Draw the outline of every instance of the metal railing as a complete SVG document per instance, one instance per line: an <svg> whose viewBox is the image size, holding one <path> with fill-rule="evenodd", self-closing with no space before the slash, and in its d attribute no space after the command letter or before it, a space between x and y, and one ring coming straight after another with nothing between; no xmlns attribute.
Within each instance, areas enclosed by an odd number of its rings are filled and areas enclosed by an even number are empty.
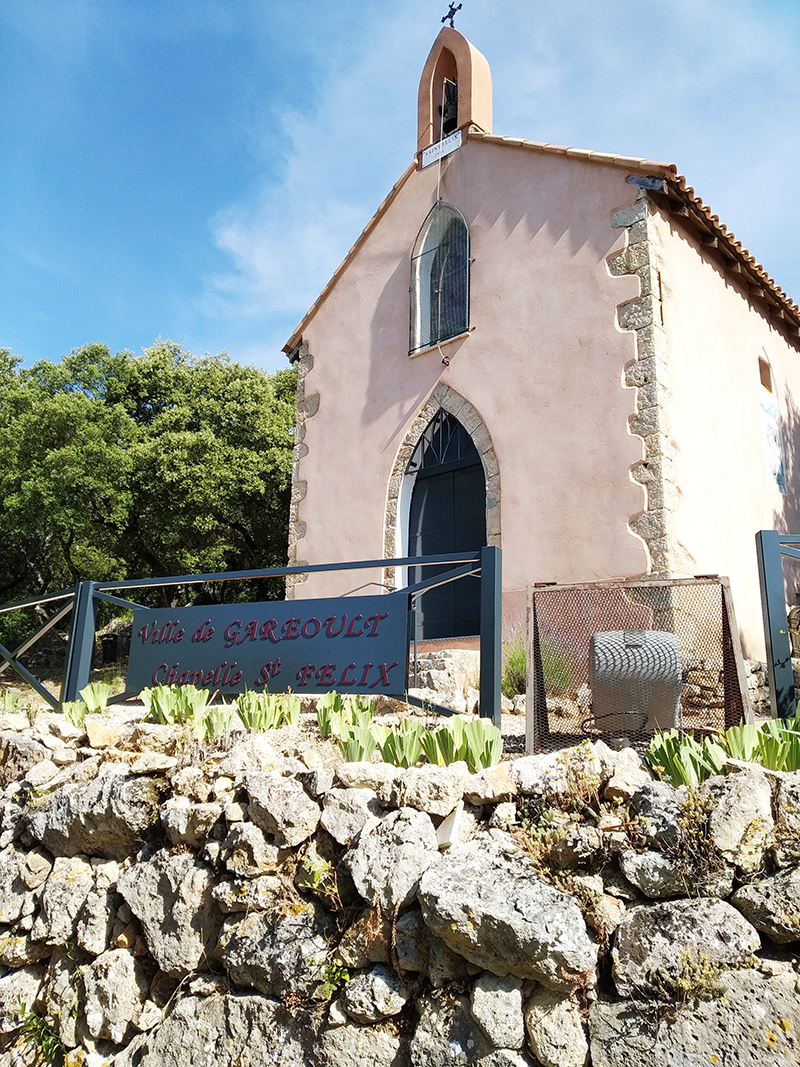
<svg viewBox="0 0 800 1067"><path fill-rule="evenodd" d="M105 582L83 581L68 589L0 606L0 614L50 604L60 604L59 609L34 633L12 651L0 643L0 676L10 667L54 708L78 699L80 691L89 682L95 643L97 606L101 601L129 610L143 608L141 604L114 594L130 590L159 588L353 570L382 570L388 567L450 567L432 577L397 590L409 596L409 621L413 616L418 598L426 591L467 577L478 577L481 584L480 634L480 716L490 718L500 727L501 639L501 550L491 545L474 552L456 553L374 560L186 575ZM58 696L50 692L19 659L71 612L72 616L61 689ZM406 655L403 692L389 694L408 703L444 714L454 714L451 709L423 702L408 693L408 659ZM118 702L135 694L125 691L112 697L110 702ZM412 628L409 623L407 639L410 646L412 639Z"/></svg>

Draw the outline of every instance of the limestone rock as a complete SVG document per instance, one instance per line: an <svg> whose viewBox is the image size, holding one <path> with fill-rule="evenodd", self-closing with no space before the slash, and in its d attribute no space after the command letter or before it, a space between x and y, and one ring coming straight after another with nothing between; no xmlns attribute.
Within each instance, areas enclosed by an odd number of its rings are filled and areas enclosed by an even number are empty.
<svg viewBox="0 0 800 1067"><path fill-rule="evenodd" d="M546 990L538 989L525 1006L525 1021L530 1048L540 1063L546 1067L585 1067L589 1057L589 1045L578 1006L572 999L558 996Z"/></svg>
<svg viewBox="0 0 800 1067"><path fill-rule="evenodd" d="M349 872L360 895L370 904L379 904L384 914L393 914L412 899L421 875L439 859L438 845L434 828L429 815L412 809L403 808L392 812L365 838L345 855L341 865Z"/></svg>
<svg viewBox="0 0 800 1067"><path fill-rule="evenodd" d="M94 715L87 715L84 721L84 729L86 733L89 746L95 749L115 748L119 744L122 734L122 730L106 721L102 718Z"/></svg>
<svg viewBox="0 0 800 1067"><path fill-rule="evenodd" d="M625 997L648 987L652 972L662 970L673 976L679 974L687 956L697 959L704 954L712 963L734 967L760 948L760 939L757 931L735 908L721 900L706 898L676 900L654 905L641 905L630 909L617 931L612 953L614 978L618 994Z"/></svg>
<svg viewBox="0 0 800 1067"><path fill-rule="evenodd" d="M800 867L794 867L780 871L774 875L749 883L738 890L731 899L731 904L741 912L750 923L780 945L800 940Z"/></svg>
<svg viewBox="0 0 800 1067"><path fill-rule="evenodd" d="M263 875L258 877L245 879L222 880L213 887L212 895L224 914L254 911L264 911L272 907L282 892L282 883L278 877L271 875Z"/></svg>
<svg viewBox="0 0 800 1067"><path fill-rule="evenodd" d="M244 782L246 772L277 770L281 764L281 758L269 742L264 734L247 734L233 744L225 756L216 768L216 775L233 778L236 788Z"/></svg>
<svg viewBox="0 0 800 1067"><path fill-rule="evenodd" d="M160 819L169 839L173 845L185 844L192 848L200 848L222 815L223 806L218 803L193 804L187 797L176 797L166 801L160 808Z"/></svg>
<svg viewBox="0 0 800 1067"><path fill-rule="evenodd" d="M518 1049L522 1047L525 1039L525 1032L523 1011L522 980L511 976L501 977L485 972L476 981L471 994L471 1013L493 1046L500 1048Z"/></svg>
<svg viewBox="0 0 800 1067"><path fill-rule="evenodd" d="M701 795L712 797L714 805L709 818L709 838L727 860L746 873L756 872L763 866L764 856L774 824L772 812L772 790L768 779L761 769L754 766L746 771L708 779L701 788Z"/></svg>
<svg viewBox="0 0 800 1067"><path fill-rule="evenodd" d="M412 907L402 913L397 919L394 926L394 946L398 965L401 970L423 973L427 970L428 950L428 931L419 907Z"/></svg>
<svg viewBox="0 0 800 1067"><path fill-rule="evenodd" d="M221 857L226 867L232 874L244 877L254 877L264 874L275 874L280 868L282 857L280 849L267 841L261 829L249 822L241 822L233 825L221 847Z"/></svg>
<svg viewBox="0 0 800 1067"><path fill-rule="evenodd" d="M48 958L52 951L52 947L47 945L42 941L34 941L29 934L12 928L4 928L0 934L0 965L13 968L21 968Z"/></svg>
<svg viewBox="0 0 800 1067"><path fill-rule="evenodd" d="M36 790L40 789L53 779L59 773L59 766L51 759L45 759L34 764L27 773L25 780L29 786Z"/></svg>
<svg viewBox="0 0 800 1067"><path fill-rule="evenodd" d="M347 844L358 835L367 823L379 818L384 813L373 790L364 788L351 789L331 789L324 797L321 825L341 845Z"/></svg>
<svg viewBox="0 0 800 1067"><path fill-rule="evenodd" d="M172 773L171 782L174 796L183 796L196 803L206 803L211 800L213 789L213 783L208 766L204 764L200 766L191 765L181 767Z"/></svg>
<svg viewBox="0 0 800 1067"><path fill-rule="evenodd" d="M349 1021L348 1017L343 1008L339 1000L335 1000L330 1003L327 1017L328 1025L332 1027L336 1027L346 1025Z"/></svg>
<svg viewBox="0 0 800 1067"><path fill-rule="evenodd" d="M644 786L652 781L652 775L646 767L637 752L632 747L627 747L615 754L613 771L605 787L603 794L606 800L615 800L630 801L635 794Z"/></svg>
<svg viewBox="0 0 800 1067"><path fill-rule="evenodd" d="M336 949L336 955L342 961L343 965L353 971L367 967L371 963L387 963L390 959L390 948L392 936L392 928L391 919L381 915L378 908L368 908L348 926L341 938Z"/></svg>
<svg viewBox="0 0 800 1067"><path fill-rule="evenodd" d="M641 788L633 797L630 803L630 815L637 817L637 829L639 834L647 843L667 847L678 845L683 834L679 823L681 815L680 803L687 795L686 790L680 791L665 782L653 781Z"/></svg>
<svg viewBox="0 0 800 1067"><path fill-rule="evenodd" d="M158 803L158 789L155 780L145 777L133 777L109 771L100 774L87 784L64 788L57 792L44 807L35 811L29 818L30 833L55 855L72 857L81 854L121 860L137 851L151 826Z"/></svg>
<svg viewBox="0 0 800 1067"><path fill-rule="evenodd" d="M28 888L23 880L22 874L26 861L26 854L23 849L14 845L10 845L0 853L0 924L10 924L16 922L22 913Z"/></svg>
<svg viewBox="0 0 800 1067"><path fill-rule="evenodd" d="M356 1067L401 1067L406 1061L401 1056L401 1040L397 1036L376 1028L349 1023L323 1032L311 1047L310 1067Z"/></svg>
<svg viewBox="0 0 800 1067"><path fill-rule="evenodd" d="M293 778L285 778L277 771L246 773L245 780L250 799L248 811L252 821L266 833L274 836L277 844L291 847L300 844L313 834L320 820L321 811L317 802L311 799L297 780Z"/></svg>
<svg viewBox="0 0 800 1067"><path fill-rule="evenodd" d="M722 983L727 987L724 997L706 1002L696 1002L672 1013L670 1019L660 1022L643 1012L640 1004L625 1001L615 1004L596 1002L591 1009L589 1017L592 1063L604 1067L697 1067L728 1064L738 1067L786 1067L798 1061L797 1033L800 1026L800 998L777 979L770 979L752 970L725 972Z"/></svg>
<svg viewBox="0 0 800 1067"><path fill-rule="evenodd" d="M121 873L118 880L118 890L133 913L140 921L148 949L162 970L175 977L185 977L198 967L204 958L212 953L222 917L210 891L214 879L213 872L190 853L174 855L162 848L150 861L139 863Z"/></svg>
<svg viewBox="0 0 800 1067"><path fill-rule="evenodd" d="M423 996L418 1002L420 1019L410 1043L410 1055L412 1067L450 1067L454 1065L470 1065L480 1062L481 1058L492 1050L492 1046L481 1029L474 1020L470 1011L469 999L465 996L458 996L439 1001L430 996Z"/></svg>
<svg viewBox="0 0 800 1067"><path fill-rule="evenodd" d="M130 769L132 774L153 774L164 773L173 770L177 764L177 757L160 753L144 752L131 762Z"/></svg>
<svg viewBox="0 0 800 1067"><path fill-rule="evenodd" d="M511 762L509 766L509 776L517 785L520 792L527 795L559 795L568 792L574 785L576 781L586 781L594 779L600 785L602 766L590 745L583 744L554 753L526 756Z"/></svg>
<svg viewBox="0 0 800 1067"><path fill-rule="evenodd" d="M296 776L309 794L315 799L323 796L333 789L335 773L332 767L319 766L312 769L298 771ZM311 763L312 761L311 752L306 752L303 757Z"/></svg>
<svg viewBox="0 0 800 1067"><path fill-rule="evenodd" d="M308 1060L298 1036L298 1026L278 1002L254 995L226 994L211 997L190 996L180 999L173 1010L155 1031L137 1038L114 1059L114 1067L261 1067L270 1063L284 1067L306 1067Z"/></svg>
<svg viewBox="0 0 800 1067"><path fill-rule="evenodd" d="M455 845L467 843L476 831L479 821L479 809L465 804L463 800L459 800L454 810L441 822L436 831L439 850L445 850Z"/></svg>
<svg viewBox="0 0 800 1067"><path fill-rule="evenodd" d="M687 884L686 870L668 853L650 850L640 854L630 849L619 853L619 866L626 878L646 896L653 899L661 899L686 895L694 887Z"/></svg>
<svg viewBox="0 0 800 1067"><path fill-rule="evenodd" d="M94 1039L102 1038L121 1045L131 1038L137 1026L147 995L152 975L142 961L135 959L131 953L123 949L113 949L99 956L83 973L84 1007L84 1021L89 1034Z"/></svg>
<svg viewBox="0 0 800 1067"><path fill-rule="evenodd" d="M78 916L75 929L75 939L80 947L93 955L98 956L106 951L109 946L112 931L114 926L116 905L122 901L118 894L104 889L94 889L88 893Z"/></svg>
<svg viewBox="0 0 800 1067"><path fill-rule="evenodd" d="M76 1021L78 1017L79 993L79 974L63 949L57 949L51 957L46 971L41 995L45 1012L53 1021L54 1026L65 1046L72 1047L78 1044Z"/></svg>
<svg viewBox="0 0 800 1067"><path fill-rule="evenodd" d="M619 899L609 894L604 894L595 900L592 907L587 914L587 923L602 936L609 936L618 928L625 916L626 912L625 904Z"/></svg>
<svg viewBox="0 0 800 1067"><path fill-rule="evenodd" d="M410 991L393 970L382 964L377 964L364 973L351 978L345 985L342 994L342 1004L348 1014L359 1023L372 1023L397 1014L402 1010L410 996Z"/></svg>
<svg viewBox="0 0 800 1067"><path fill-rule="evenodd" d="M449 850L438 864L424 874L417 892L427 926L453 950L472 963L500 975L510 974L525 978L533 978L553 988L568 988L572 982L584 982L596 964L596 949L591 943L581 912L574 900L540 880L530 859L516 849L512 839L495 830L495 838L476 838L467 844Z"/></svg>
<svg viewBox="0 0 800 1067"><path fill-rule="evenodd" d="M507 764L503 763L491 768L485 769L467 778L464 784L463 794L465 799L473 804L496 803L507 802L517 795L517 785L508 774Z"/></svg>
<svg viewBox="0 0 800 1067"><path fill-rule="evenodd" d="M220 957L227 972L236 984L252 986L266 996L285 997L291 993L310 994L322 979L328 949L325 934L328 930L328 922L322 910L313 905L293 905L283 909L276 909L268 913L253 912L241 919L225 920L219 940Z"/></svg>
<svg viewBox="0 0 800 1067"><path fill-rule="evenodd" d="M380 803L385 807L397 807L402 803L401 799L404 771L385 763L350 762L339 764L336 768L337 777L345 788L367 788L375 792Z"/></svg>
<svg viewBox="0 0 800 1067"><path fill-rule="evenodd" d="M9 800L0 800L0 850L7 848L15 839L18 835L18 831L22 826L24 810L19 804ZM0 863L0 874L3 866Z"/></svg>
<svg viewBox="0 0 800 1067"><path fill-rule="evenodd" d="M562 839L551 847L549 855L552 862L563 868L589 865L596 859L602 858L603 850L603 835L596 827L583 824L576 824L570 828Z"/></svg>
<svg viewBox="0 0 800 1067"><path fill-rule="evenodd" d="M497 1049L492 1047L481 1029L475 1022L469 1010L469 1000L465 995L439 1000L425 995L418 1003L421 1019L409 1044L410 1060L412 1067L501 1067L533 1067L533 1062L524 1052L513 1049Z"/></svg>
<svg viewBox="0 0 800 1067"><path fill-rule="evenodd" d="M25 887L29 890L35 890L46 881L53 866L53 860L43 849L35 848L27 852L20 867L20 878Z"/></svg>
<svg viewBox="0 0 800 1067"><path fill-rule="evenodd" d="M774 799L776 818L774 836L773 857L779 866L790 866L800 863L800 771L784 774L778 781Z"/></svg>
<svg viewBox="0 0 800 1067"><path fill-rule="evenodd" d="M33 939L44 940L51 945L59 945L74 938L78 915L88 895L94 887L95 877L93 868L87 860L77 857L57 857L40 897L40 911L31 931Z"/></svg>
<svg viewBox="0 0 800 1067"><path fill-rule="evenodd" d="M2 731L0 735L0 789L4 789L11 783L24 779L36 763L49 758L49 751L45 745L23 734L10 731Z"/></svg>
<svg viewBox="0 0 800 1067"><path fill-rule="evenodd" d="M489 821L489 827L492 829L498 829L510 832L517 822L517 813L516 804L512 802L502 802L495 807Z"/></svg>
<svg viewBox="0 0 800 1067"><path fill-rule="evenodd" d="M468 769L463 765L463 771L456 769L456 765L445 767L427 765L420 767L413 767L407 770L403 779L403 805L436 816L448 816L462 797Z"/></svg>
<svg viewBox="0 0 800 1067"><path fill-rule="evenodd" d="M25 1004L26 1008L30 1009L38 1004L44 976L45 968L38 963L11 972L0 977L0 1035L9 1034L18 1028L21 1017L20 1004Z"/></svg>

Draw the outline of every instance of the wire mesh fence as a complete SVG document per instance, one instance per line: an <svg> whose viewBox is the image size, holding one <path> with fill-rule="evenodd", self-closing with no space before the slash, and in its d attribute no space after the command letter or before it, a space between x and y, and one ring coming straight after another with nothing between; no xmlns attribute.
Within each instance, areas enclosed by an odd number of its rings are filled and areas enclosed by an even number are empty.
<svg viewBox="0 0 800 1067"><path fill-rule="evenodd" d="M719 730L744 720L749 700L742 653L727 579L710 576L656 581L608 581L565 586L535 586L528 593L528 635L527 750L557 749L587 738L602 738L611 743L646 744L657 729Z"/></svg>

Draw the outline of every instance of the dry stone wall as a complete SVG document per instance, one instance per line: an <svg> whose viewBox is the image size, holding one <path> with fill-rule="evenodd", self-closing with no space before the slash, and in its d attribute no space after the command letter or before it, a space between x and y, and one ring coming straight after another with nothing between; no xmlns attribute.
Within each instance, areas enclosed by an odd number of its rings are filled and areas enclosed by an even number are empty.
<svg viewBox="0 0 800 1067"><path fill-rule="evenodd" d="M234 734L216 751L198 750L179 729L88 719L84 732L46 714L34 723L7 715L0 727L0 1067L38 1062L27 1038L33 1020L59 1036L68 1067L234 1067L362 1064L366 1067L587 1067L681 1064L791 1065L800 1061L800 1001L797 951L800 938L800 774L776 774L742 763L691 794L654 780L631 748L615 753L601 743L514 760L475 775L462 764L401 770L382 763L330 763L306 731L280 736Z"/></svg>

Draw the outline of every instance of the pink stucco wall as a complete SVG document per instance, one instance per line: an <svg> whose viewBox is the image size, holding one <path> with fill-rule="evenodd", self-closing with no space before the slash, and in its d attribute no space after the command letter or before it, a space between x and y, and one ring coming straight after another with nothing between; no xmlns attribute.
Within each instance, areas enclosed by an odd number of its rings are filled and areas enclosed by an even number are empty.
<svg viewBox="0 0 800 1067"><path fill-rule="evenodd" d="M675 527L676 536L695 560L697 573L720 573L729 575L746 656L763 658L764 645L754 537L759 528L800 532L798 466L794 459L798 429L800 390L800 354L768 320L734 280L722 270L714 256L664 216L655 215L656 249L660 264L669 379L667 414L669 435L675 444L675 479L680 491ZM785 497L767 483L759 408L759 358L763 350L771 366L774 390L777 395L788 468L789 495Z"/></svg>
<svg viewBox="0 0 800 1067"><path fill-rule="evenodd" d="M649 564L644 544L627 530L627 522L644 508L644 491L629 478L629 466L642 457L641 441L628 433L627 419L634 409L634 392L623 385L623 367L635 356L634 336L615 327L615 306L638 295L638 279L610 276L605 260L623 242L623 232L612 228L612 213L635 199L623 170L504 145L469 141L442 164L440 196L463 212L471 231L471 336L447 345L448 367L436 350L408 358L409 252L437 193L438 166L412 175L302 332L315 363L306 380L306 395L320 393L319 412L305 424L308 454L300 464L300 477L309 487L298 514L308 533L298 546L298 557L314 562L382 557L387 480L412 420L440 380L465 397L478 410L491 436L500 467L504 590L518 591L536 580L565 582L644 573ZM296 592L300 596L339 593L358 585L360 575L312 578Z"/></svg>

